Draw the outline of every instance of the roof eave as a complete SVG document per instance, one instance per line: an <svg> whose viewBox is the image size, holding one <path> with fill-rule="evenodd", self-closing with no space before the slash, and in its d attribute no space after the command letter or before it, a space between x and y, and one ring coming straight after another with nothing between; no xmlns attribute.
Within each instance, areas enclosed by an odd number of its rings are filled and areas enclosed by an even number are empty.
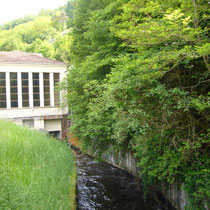
<svg viewBox="0 0 210 210"><path fill-rule="evenodd" d="M10 62L0 62L0 65L11 65L26 66L30 66L28 65L33 66L61 66L66 67L69 65L65 63L24 63Z"/></svg>

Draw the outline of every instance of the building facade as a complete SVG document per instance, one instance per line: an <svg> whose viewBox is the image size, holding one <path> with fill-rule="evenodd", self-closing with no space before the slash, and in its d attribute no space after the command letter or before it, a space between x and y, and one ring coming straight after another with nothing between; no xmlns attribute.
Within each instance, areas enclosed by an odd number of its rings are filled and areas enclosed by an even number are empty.
<svg viewBox="0 0 210 210"><path fill-rule="evenodd" d="M39 54L38 54L15 51L13 52L0 52L0 119L12 120L18 124L33 127L47 132L59 138L63 138L66 136L67 118L68 110L67 106L61 106L63 100L61 91L58 91L57 84L63 80L65 76L67 64L46 58Z"/></svg>

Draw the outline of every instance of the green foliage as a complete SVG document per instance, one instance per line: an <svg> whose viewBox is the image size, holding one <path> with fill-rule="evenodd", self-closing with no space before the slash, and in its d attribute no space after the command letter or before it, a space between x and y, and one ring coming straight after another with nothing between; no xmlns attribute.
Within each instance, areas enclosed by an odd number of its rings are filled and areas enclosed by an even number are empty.
<svg viewBox="0 0 210 210"><path fill-rule="evenodd" d="M27 46L26 51L29 52L38 53L42 53L43 56L46 57L53 59L55 58L55 50L53 44L52 44L46 40L43 41L39 38L37 38L33 43Z"/></svg>
<svg viewBox="0 0 210 210"><path fill-rule="evenodd" d="M64 61L65 63L69 63L70 59L70 53L69 49L72 41L72 36L70 34L66 34L60 35L60 34L55 37L53 45L55 50L55 59L58 60Z"/></svg>
<svg viewBox="0 0 210 210"><path fill-rule="evenodd" d="M15 20L10 23L4 25L0 31L0 51L12 51L17 50L30 52L35 53L42 53L43 56L53 59L57 59L63 61L67 63L70 61L69 52L71 37L67 32L67 17L65 12L62 8L55 10L41 10L37 16L33 16L33 18L27 18L19 19ZM10 27L11 23L13 25Z"/></svg>
<svg viewBox="0 0 210 210"><path fill-rule="evenodd" d="M141 169L140 176L148 189L156 180L165 180L171 183L179 177L184 181L193 207L197 209L202 208L201 202L207 202L209 197L209 184L207 174L209 167L207 160L207 155L209 148L208 120L209 104L208 84L210 71L208 61L209 50L208 23L208 11L206 1L202 0L198 2L192 0L178 1L160 0L156 1L128 0L109 1L85 0L75 0L75 5L72 35L73 39L71 47L71 60L72 66L69 70L68 85L69 93L68 98L70 107L73 113L71 117L73 121L72 132L81 142L84 149L90 149L100 155L111 150L133 150L140 159L139 165Z"/></svg>
<svg viewBox="0 0 210 210"><path fill-rule="evenodd" d="M67 24L68 16L67 16L65 11L63 10L56 12L55 16L53 18L52 22L52 26L58 30L59 31L63 31L67 28Z"/></svg>
<svg viewBox="0 0 210 210"><path fill-rule="evenodd" d="M0 30L7 30L12 29L16 26L21 24L26 23L34 19L35 17L36 16L28 15L22 18L19 18L15 20L10 21L4 24L5 25L0 25Z"/></svg>
<svg viewBox="0 0 210 210"><path fill-rule="evenodd" d="M28 129L28 128L19 127L9 122L0 121L0 181L0 209L70 209L70 203L75 202L69 198L74 196L69 193L71 193L75 193L73 188L75 187L75 172L74 157L68 146L65 146L60 142L37 131ZM70 185L71 187L71 192L70 191Z"/></svg>
<svg viewBox="0 0 210 210"><path fill-rule="evenodd" d="M113 59L117 56L116 51L122 52L123 48L119 46L121 43L109 29L110 25L109 19L117 13L118 9L118 5L116 2L112 3L112 1L89 1L83 0L75 2L75 10L73 22L73 32L72 30L73 40L70 50L72 67L69 72L68 86L69 92L70 107L72 107L74 112L73 121L76 122L73 129L77 132L78 137L84 137L84 144L90 145L90 140L94 135L89 127L88 116L88 106L90 99L95 96L90 95L86 89L89 82L96 80L100 83L104 80L107 74L110 73L111 69L114 65ZM81 128L83 132L79 132Z"/></svg>
<svg viewBox="0 0 210 210"><path fill-rule="evenodd" d="M15 36L17 35L11 33L7 31L3 31L1 32L0 33L0 50L3 51L9 51L20 50L24 50L25 48L25 43L23 42L22 41L20 36L19 35Z"/></svg>
<svg viewBox="0 0 210 210"><path fill-rule="evenodd" d="M64 7L64 9L66 13L66 15L68 16L67 25L69 29L71 25L72 20L71 22L71 20L73 19L74 3L74 0L68 0L68 1Z"/></svg>

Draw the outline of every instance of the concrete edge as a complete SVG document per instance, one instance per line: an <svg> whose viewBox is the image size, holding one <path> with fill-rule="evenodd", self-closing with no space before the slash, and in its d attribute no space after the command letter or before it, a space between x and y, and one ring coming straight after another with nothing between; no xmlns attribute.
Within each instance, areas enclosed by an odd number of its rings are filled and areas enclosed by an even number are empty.
<svg viewBox="0 0 210 210"><path fill-rule="evenodd" d="M76 156L74 151L72 149L72 153L73 153L75 157L74 162L74 169L72 175L69 177L71 177L70 188L70 208L71 210L75 210L77 209L77 205L76 200L77 196L76 192L77 194L77 175L76 160ZM70 148L71 150L71 147Z"/></svg>

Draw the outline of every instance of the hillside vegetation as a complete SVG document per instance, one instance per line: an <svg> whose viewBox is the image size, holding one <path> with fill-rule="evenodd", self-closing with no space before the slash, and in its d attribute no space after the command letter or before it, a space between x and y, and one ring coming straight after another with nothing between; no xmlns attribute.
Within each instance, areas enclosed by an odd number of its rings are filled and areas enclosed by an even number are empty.
<svg viewBox="0 0 210 210"><path fill-rule="evenodd" d="M68 4L55 10L41 10L38 15L30 16L26 16L9 22L1 26L0 27L0 51L12 51L16 50L29 52L34 53L42 53L43 56L49 58L63 61L69 63L70 58L69 55L69 49L71 41L71 36L67 34L68 30L68 21L72 13L70 9L72 5Z"/></svg>
<svg viewBox="0 0 210 210"><path fill-rule="evenodd" d="M75 162L74 157L69 147L65 146L60 142L37 131L17 126L9 122L0 121L0 209L32 209L36 210L41 209L74 209L75 187Z"/></svg>
<svg viewBox="0 0 210 210"><path fill-rule="evenodd" d="M126 0L75 0L75 5L72 34L73 38L70 48L70 54L72 67L68 76L69 104L73 114L72 118L73 124L71 131L82 143L84 149L96 151L99 156L112 150L132 150L140 160L139 165L141 169L140 175L145 187L145 193L156 182L163 180L172 183L178 178L184 182L191 201L189 209L202 209L203 201L208 203L210 193L209 164L209 106L209 84L210 80L209 55L210 51L209 36L209 19L208 2L204 0Z"/></svg>

